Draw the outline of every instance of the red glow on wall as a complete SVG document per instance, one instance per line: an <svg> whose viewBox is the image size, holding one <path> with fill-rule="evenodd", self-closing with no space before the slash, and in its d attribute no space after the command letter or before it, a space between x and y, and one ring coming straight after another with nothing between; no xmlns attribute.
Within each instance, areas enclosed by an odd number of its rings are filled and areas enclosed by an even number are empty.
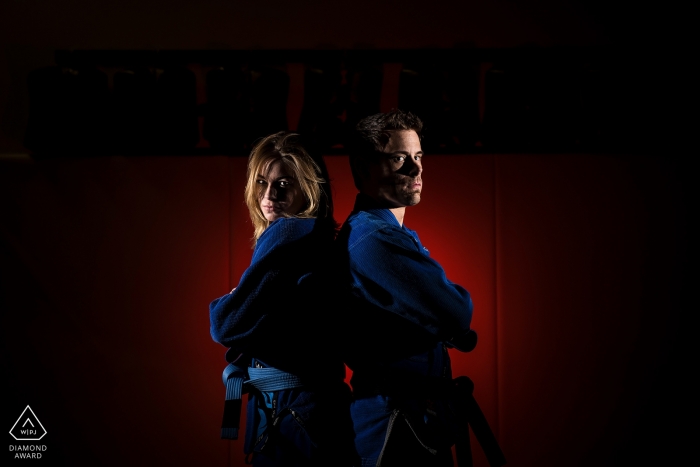
<svg viewBox="0 0 700 467"><path fill-rule="evenodd" d="M426 155L422 202L407 211L405 221L445 269L449 278L470 290L474 301L473 327L479 334L479 346L468 354L452 353L455 375L468 375L476 384L476 396L511 465L598 465L599 459L643 459L651 445L655 459L673 458L673 423L663 432L647 430L644 420L666 421L663 406L679 407L681 398L669 396L683 365L678 328L682 304L684 209L673 165L660 158L568 155ZM146 464L243 466L242 443L218 439L225 390L221 380L225 349L210 339L207 303L231 290L250 261L252 229L243 199L246 159L225 157L116 157L6 162L0 172L0 205L3 209L2 250L4 369L8 382L8 428L28 403L48 430L49 455L73 465L94 465L95 456L123 465L137 458ZM343 221L352 208L355 192L344 155L326 157L334 192L337 220ZM474 443L475 466L487 465L478 445Z"/></svg>

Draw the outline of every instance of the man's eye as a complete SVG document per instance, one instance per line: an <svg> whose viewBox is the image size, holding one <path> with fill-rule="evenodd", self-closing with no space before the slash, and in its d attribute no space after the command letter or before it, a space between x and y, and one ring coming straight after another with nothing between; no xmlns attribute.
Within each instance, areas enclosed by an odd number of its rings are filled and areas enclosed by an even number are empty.
<svg viewBox="0 0 700 467"><path fill-rule="evenodd" d="M420 155L416 155L415 157L414 155L414 160L418 161L422 159L422 156Z"/></svg>
<svg viewBox="0 0 700 467"><path fill-rule="evenodd" d="M406 158L405 156L396 156L394 159L395 162L400 163L404 162Z"/></svg>

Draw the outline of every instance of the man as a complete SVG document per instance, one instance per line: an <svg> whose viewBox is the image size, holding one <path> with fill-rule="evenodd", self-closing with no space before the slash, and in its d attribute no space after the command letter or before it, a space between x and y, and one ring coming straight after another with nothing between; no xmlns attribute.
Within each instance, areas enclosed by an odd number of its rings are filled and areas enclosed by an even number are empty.
<svg viewBox="0 0 700 467"><path fill-rule="evenodd" d="M353 373L351 383L354 395L352 413L356 436L356 445L364 466L453 466L451 449L459 434L468 433L454 414L453 398L449 397L452 380L448 346L464 351L473 350L477 335L470 329L472 302L468 291L448 280L442 267L431 258L415 232L404 225L406 208L419 204L423 187L423 153L421 147L422 120L410 113L396 110L388 113L369 116L358 123L349 146L350 162L353 178L359 193L353 210L341 229L336 242L340 277L335 278L342 287L340 299L344 312L342 344L347 353L345 361Z"/></svg>

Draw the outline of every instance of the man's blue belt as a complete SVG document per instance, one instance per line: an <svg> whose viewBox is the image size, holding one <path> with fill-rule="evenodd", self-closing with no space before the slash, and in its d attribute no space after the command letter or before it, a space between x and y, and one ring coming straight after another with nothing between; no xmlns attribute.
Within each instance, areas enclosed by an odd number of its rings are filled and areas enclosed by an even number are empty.
<svg viewBox="0 0 700 467"><path fill-rule="evenodd" d="M302 387L303 383L299 377L275 368L259 368L235 365L231 363L224 369L222 377L226 390L226 397L221 432L221 439L238 439L243 392L248 393L251 386L260 391L269 392Z"/></svg>

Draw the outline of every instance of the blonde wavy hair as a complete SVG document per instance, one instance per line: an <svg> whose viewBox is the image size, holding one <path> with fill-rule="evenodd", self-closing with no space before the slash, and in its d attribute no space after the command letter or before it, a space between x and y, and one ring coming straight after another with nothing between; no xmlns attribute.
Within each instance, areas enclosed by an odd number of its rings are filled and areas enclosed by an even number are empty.
<svg viewBox="0 0 700 467"><path fill-rule="evenodd" d="M263 138L254 145L249 156L247 171L247 181L245 189L245 199L254 228L253 246L270 223L264 216L260 207L260 199L262 195L262 187L256 183L258 175L266 173L270 165L276 161L281 160L292 173L304 196L305 204L300 213L290 217L303 218L319 218L328 219L335 229L336 224L333 218L333 208L326 168L322 160L315 161L302 145L298 134L282 131Z"/></svg>

